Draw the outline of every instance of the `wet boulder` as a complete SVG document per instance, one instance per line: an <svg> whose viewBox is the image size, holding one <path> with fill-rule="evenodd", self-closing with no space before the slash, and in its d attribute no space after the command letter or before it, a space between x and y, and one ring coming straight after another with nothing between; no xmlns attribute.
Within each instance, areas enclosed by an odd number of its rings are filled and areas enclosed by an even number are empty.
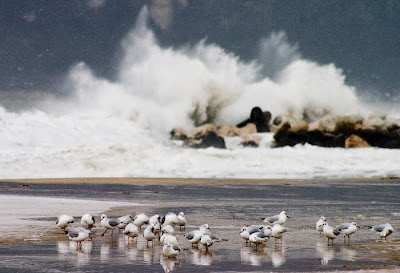
<svg viewBox="0 0 400 273"><path fill-rule="evenodd" d="M226 149L225 141L223 137L219 136L216 132L212 131L210 131L203 137L199 143L197 143L190 145L193 148L207 148L211 147L223 149Z"/></svg>
<svg viewBox="0 0 400 273"><path fill-rule="evenodd" d="M249 123L253 123L256 125L257 131L258 132L269 132L271 131L270 124L271 118L272 116L270 112L268 111L263 112L260 107L253 107L250 113L250 117L247 119L237 124L236 127L241 128L245 126Z"/></svg>
<svg viewBox="0 0 400 273"><path fill-rule="evenodd" d="M345 143L345 148L361 148L370 147L370 145L364 140L360 137L354 134L353 134L346 138Z"/></svg>

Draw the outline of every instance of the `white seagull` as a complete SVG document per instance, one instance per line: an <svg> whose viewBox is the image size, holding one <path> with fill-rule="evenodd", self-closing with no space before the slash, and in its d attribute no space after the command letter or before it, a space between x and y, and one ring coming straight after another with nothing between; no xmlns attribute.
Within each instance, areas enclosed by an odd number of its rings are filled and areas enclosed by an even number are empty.
<svg viewBox="0 0 400 273"><path fill-rule="evenodd" d="M162 218L161 223L163 225L169 225L174 226L179 224L180 222L180 221L177 215L173 212L169 212Z"/></svg>
<svg viewBox="0 0 400 273"><path fill-rule="evenodd" d="M149 224L153 225L155 230L155 233L158 234L160 233L161 229L161 219L160 215L157 214L152 216L149 219Z"/></svg>
<svg viewBox="0 0 400 273"><path fill-rule="evenodd" d="M344 243L346 240L346 235L348 239L347 241L349 246L350 239L350 235L354 234L360 227L358 226L356 222L346 222L336 226L336 228L338 231L344 235Z"/></svg>
<svg viewBox="0 0 400 273"><path fill-rule="evenodd" d="M203 234L211 234L211 232L208 224L203 224L203 225L198 228L200 229L194 230L185 234L184 237L190 242L192 246L194 245L198 245L198 244L200 241Z"/></svg>
<svg viewBox="0 0 400 273"><path fill-rule="evenodd" d="M253 233L258 232L262 230L264 226L260 225L253 225L247 226L247 225L242 227L239 233L240 237L245 240L246 243L246 245L249 240L250 235Z"/></svg>
<svg viewBox="0 0 400 273"><path fill-rule="evenodd" d="M125 229L126 226L131 222L133 222L133 219L131 215L126 215L124 216L118 217L117 220L118 221L120 222L118 226L119 229Z"/></svg>
<svg viewBox="0 0 400 273"><path fill-rule="evenodd" d="M284 227L279 224L275 224L272 226L271 235L271 236L275 238L275 242L279 239L281 240L281 244L282 244L282 240L283 234L287 231L285 227Z"/></svg>
<svg viewBox="0 0 400 273"><path fill-rule="evenodd" d="M180 226L180 230L183 230L181 229L185 230L187 222L187 220L185 216L184 212L180 212L177 216L177 217L179 221L178 225Z"/></svg>
<svg viewBox="0 0 400 273"><path fill-rule="evenodd" d="M91 235L91 231L83 227L66 227L65 229L65 233L68 235L69 239L70 240L75 241L77 244L77 249L80 249L82 246L82 241L87 240L85 239L90 238L92 239Z"/></svg>
<svg viewBox="0 0 400 273"><path fill-rule="evenodd" d="M178 246L167 243L163 246L162 253L163 255L169 258L173 258L179 255L180 251L180 248Z"/></svg>
<svg viewBox="0 0 400 273"><path fill-rule="evenodd" d="M380 234L380 238L383 239L384 237L386 241L386 237L393 233L394 231L394 229L390 223L386 223L384 224L377 225L370 227L370 230L378 232Z"/></svg>
<svg viewBox="0 0 400 273"><path fill-rule="evenodd" d="M141 228L144 224L149 224L149 220L148 216L144 213L140 213L136 215L135 216L133 222L135 225L139 227L140 230Z"/></svg>
<svg viewBox="0 0 400 273"><path fill-rule="evenodd" d="M265 242L270 238L263 233L265 232L260 232L262 231L253 233L249 236L249 240L250 242L255 244L256 246L256 251L259 245Z"/></svg>
<svg viewBox="0 0 400 273"><path fill-rule="evenodd" d="M329 245L329 240L332 240L332 244L333 246L333 241L340 233L341 232L331 226L327 225L329 224L325 222L324 224L323 222L323 232L324 236L328 239L328 247Z"/></svg>
<svg viewBox="0 0 400 273"><path fill-rule="evenodd" d="M129 238L133 238L133 239L138 237L139 235L139 229L135 224L131 222L125 228L123 232L124 234L128 236L128 241L129 239Z"/></svg>
<svg viewBox="0 0 400 273"><path fill-rule="evenodd" d="M225 239L219 238L211 234L203 234L201 237L200 242L204 247L205 245L206 251L207 252L208 252L208 248L213 245L213 244L218 242L227 241L227 239Z"/></svg>
<svg viewBox="0 0 400 273"><path fill-rule="evenodd" d="M165 225L161 228L161 232L162 234L166 233L170 234L174 234L174 232L175 232L173 227L170 225Z"/></svg>
<svg viewBox="0 0 400 273"><path fill-rule="evenodd" d="M56 224L60 229L64 230L69 224L74 223L74 217L67 215L61 215L57 217L57 221Z"/></svg>
<svg viewBox="0 0 400 273"><path fill-rule="evenodd" d="M105 236L104 235L107 231L108 230L112 230L111 236L113 234L113 230L121 223L118 220L114 219L109 219L106 214L102 214L101 217L101 221L100 223L101 227L105 228L104 234L103 232L101 235L101 236Z"/></svg>
<svg viewBox="0 0 400 273"><path fill-rule="evenodd" d="M166 244L175 245L173 246L178 246L179 244L177 239L175 235L167 233L165 233L160 237L160 241L165 245Z"/></svg>
<svg viewBox="0 0 400 273"><path fill-rule="evenodd" d="M150 225L148 225L144 231L143 236L146 240L147 242L147 246L150 240L151 241L153 245L153 241L155 238L155 231L154 226Z"/></svg>
<svg viewBox="0 0 400 273"><path fill-rule="evenodd" d="M87 229L91 230L93 227L95 223L95 219L94 219L93 215L92 215L88 213L89 214L84 214L81 218L81 222L82 228L83 226L86 230Z"/></svg>
<svg viewBox="0 0 400 273"><path fill-rule="evenodd" d="M279 224L281 225L285 223L288 217L289 218L290 218L286 211L282 211L280 214L265 218L262 218L264 222L265 222L269 223L273 225L275 224Z"/></svg>
<svg viewBox="0 0 400 273"><path fill-rule="evenodd" d="M316 223L316 226L315 226L317 233L318 231L320 235L322 234L323 230L323 223L327 222L326 221L326 218L323 216L321 216Z"/></svg>

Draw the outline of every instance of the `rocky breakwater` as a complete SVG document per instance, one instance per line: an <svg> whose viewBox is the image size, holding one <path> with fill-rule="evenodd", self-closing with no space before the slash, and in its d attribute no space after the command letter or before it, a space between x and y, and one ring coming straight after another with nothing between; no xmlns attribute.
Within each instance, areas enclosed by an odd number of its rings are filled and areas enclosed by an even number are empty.
<svg viewBox="0 0 400 273"><path fill-rule="evenodd" d="M371 115L366 118L357 115L349 116L342 116L326 115L321 118L312 121L308 119L298 120L286 115L280 115L275 117L271 124L271 113L267 111L263 111L258 107L254 107L250 113L250 117L234 126L226 125L221 125L217 126L211 123L204 124L193 129L187 130L180 128L174 128L170 133L171 139L183 141L184 145L193 148L205 148L212 147L226 149L225 139L228 137L241 137L241 146L252 147L258 147L261 140L261 133L272 132L274 140L270 147L294 146L300 144L309 144L324 147L358 148L365 147L400 148L400 119L394 119L382 114Z"/></svg>
<svg viewBox="0 0 400 273"><path fill-rule="evenodd" d="M372 115L368 118L364 118L360 116L335 116L327 115L320 119L312 122L308 122L304 120L297 121L285 116L278 116L273 121L275 147L291 146L308 143L312 145L324 147L339 147L348 148L365 147L400 148L400 119L392 119L384 115Z"/></svg>
<svg viewBox="0 0 400 273"><path fill-rule="evenodd" d="M263 112L260 107L254 107L250 113L250 117L235 126L225 125L215 126L214 124L208 123L197 127L191 130L186 130L182 128L174 128L170 133L171 139L183 141L184 145L193 148L206 148L210 147L221 148L226 148L225 142L225 138L237 136L242 138L241 145L245 146L258 147L261 138L255 133L269 132L271 128L270 119L271 121L271 113L267 111Z"/></svg>

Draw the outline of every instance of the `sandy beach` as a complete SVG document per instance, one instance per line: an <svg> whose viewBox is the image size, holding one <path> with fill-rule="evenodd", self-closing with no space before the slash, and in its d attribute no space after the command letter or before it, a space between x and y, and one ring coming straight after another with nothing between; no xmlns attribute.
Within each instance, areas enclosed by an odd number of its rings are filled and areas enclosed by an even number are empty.
<svg viewBox="0 0 400 273"><path fill-rule="evenodd" d="M0 255L9 262L0 262L1 271L7 272L24 268L25 264L9 257L28 256L30 270L36 273L40 269L65 271L78 269L83 273L94 267L99 271L115 271L131 268L145 272L189 272L295 272L367 270L371 272L398 272L400 268L400 240L396 227L400 227L400 186L399 179L305 180L192 179L108 178L76 178L72 179L35 179L0 181L0 219L3 223L0 227ZM161 254L161 243L148 247L140 237L136 244L129 244L123 234L103 237L99 236L104 230L97 225L93 231L93 241L84 241L82 250L77 251L74 244L54 225L59 214L70 214L78 220L83 213L91 212L95 217L98 224L101 212L113 217L142 212L149 214L164 214L170 211L177 212L184 211L189 221L186 231L192 230L207 222L215 233L229 240L212 246L210 255L201 247L193 249L183 236L185 232L175 228L182 251L178 262L163 258ZM275 244L273 239L258 250L245 244L238 234L241 227L246 224L261 224L260 218L283 210L287 210L291 216L286 225L288 229L281 246ZM319 236L313 227L320 215L325 215L332 225L347 221L356 221L362 227L352 238L351 245L344 245L342 235L337 238L333 246L327 246L325 238ZM396 230L386 241L380 241L378 235L368 230L367 226L381 222L390 222ZM43 252L46 261L36 259L28 254L36 251ZM49 262L57 256L57 263Z"/></svg>

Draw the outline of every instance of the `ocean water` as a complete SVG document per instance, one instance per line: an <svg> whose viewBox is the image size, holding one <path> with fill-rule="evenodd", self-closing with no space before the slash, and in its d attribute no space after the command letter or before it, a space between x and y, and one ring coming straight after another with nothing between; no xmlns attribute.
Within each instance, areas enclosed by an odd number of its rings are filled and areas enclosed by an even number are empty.
<svg viewBox="0 0 400 273"><path fill-rule="evenodd" d="M325 114L340 115L358 114L366 117L375 113L383 113L398 119L400 114L386 104L368 104L359 96L356 87L346 84L346 74L334 64L321 64L301 57L296 46L289 43L284 32L278 32L263 40L262 49L264 58L246 61L216 44L208 43L206 39L176 48L163 46L158 42L156 34L148 25L149 11L145 6L138 17L135 25L121 42L121 53L116 80L111 80L97 75L89 66L82 61L71 67L63 87L70 95L56 96L41 92L2 94L0 110L0 178L78 177L125 176L143 177L278 178L338 178L388 176L400 176L399 162L400 150L372 148L347 150L339 148L322 148L309 145L299 145L294 147L270 148L274 137L271 133L259 134L262 140L259 148L246 148L239 145L241 139L232 137L226 139L228 149L222 150L211 148L197 150L183 147L182 143L170 140L169 131L177 126L188 129L204 122L233 125L247 118L252 107L257 106L272 113L273 117L280 114L287 114L299 120L306 113L316 118ZM270 64L276 68L273 78L264 75L263 70Z"/></svg>

